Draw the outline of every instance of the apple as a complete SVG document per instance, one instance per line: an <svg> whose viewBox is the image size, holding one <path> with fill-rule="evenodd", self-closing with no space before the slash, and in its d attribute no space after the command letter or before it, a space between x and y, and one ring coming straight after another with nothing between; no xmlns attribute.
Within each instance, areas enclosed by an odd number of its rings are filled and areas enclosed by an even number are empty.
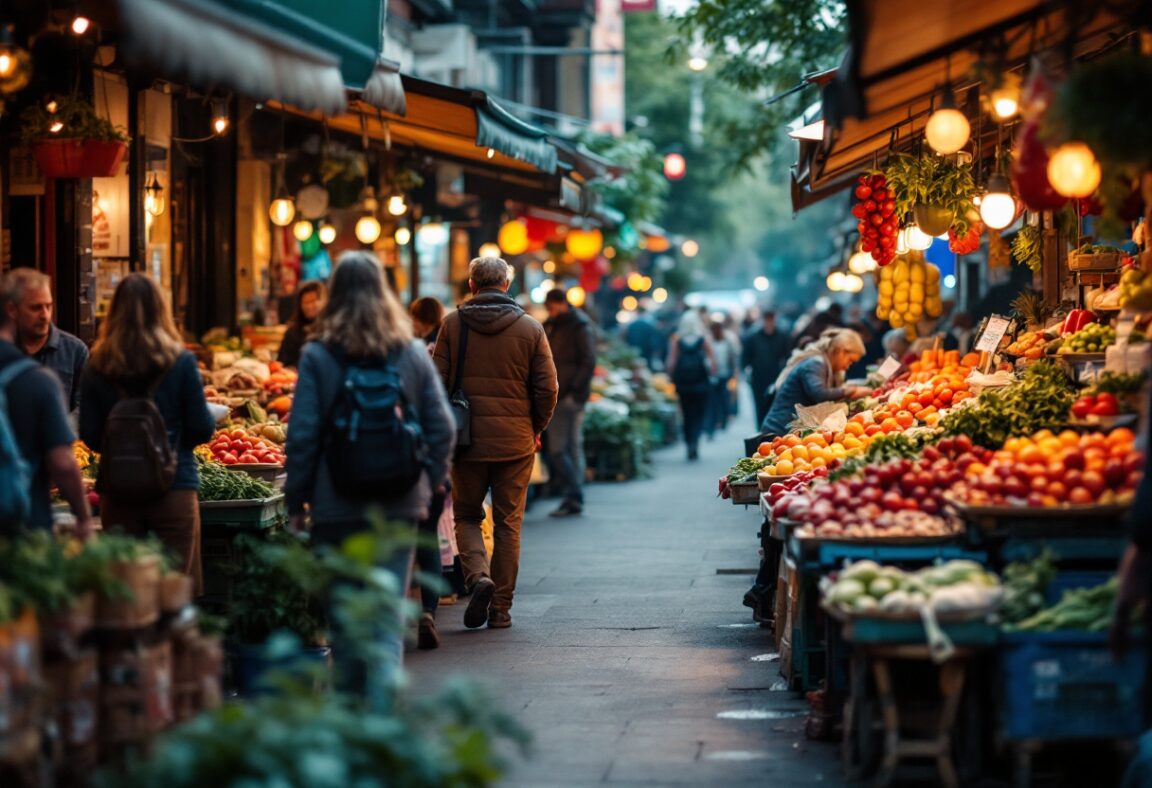
<svg viewBox="0 0 1152 788"><path fill-rule="evenodd" d="M1073 488L1072 493L1077 489L1087 489L1093 498L1100 495L1107 487L1107 483L1103 474L1098 471L1090 470L1085 470L1082 475L1081 484L1079 488ZM1069 498L1071 501L1071 492Z"/></svg>
<svg viewBox="0 0 1152 788"><path fill-rule="evenodd" d="M1118 459L1111 459L1106 464L1102 472L1104 478L1107 486L1114 489L1122 485L1127 476L1127 471L1124 462Z"/></svg>
<svg viewBox="0 0 1152 788"><path fill-rule="evenodd" d="M1068 494L1067 500L1071 503L1076 504L1091 504L1095 499L1093 494L1090 490L1083 486L1079 486L1071 489Z"/></svg>
<svg viewBox="0 0 1152 788"><path fill-rule="evenodd" d="M1053 481L1048 484L1045 494L1054 498L1060 501L1066 501L1068 494L1068 488L1062 481Z"/></svg>
<svg viewBox="0 0 1152 788"><path fill-rule="evenodd" d="M1031 507L1042 507L1044 503L1042 494L1034 491L1027 496L1027 504Z"/></svg>
<svg viewBox="0 0 1152 788"><path fill-rule="evenodd" d="M1064 455L1063 464L1066 469L1073 470L1083 470L1085 466L1085 458L1083 453L1079 450L1072 450Z"/></svg>
<svg viewBox="0 0 1152 788"><path fill-rule="evenodd" d="M1014 498L1024 498L1029 494L1029 489L1022 481L1015 477L1011 477L1004 482L1002 490L1006 496ZM1042 491L1041 489L1033 487L1037 491Z"/></svg>
<svg viewBox="0 0 1152 788"><path fill-rule="evenodd" d="M961 453L967 452L972 450L973 446L971 439L965 435L959 435L953 441L954 450Z"/></svg>

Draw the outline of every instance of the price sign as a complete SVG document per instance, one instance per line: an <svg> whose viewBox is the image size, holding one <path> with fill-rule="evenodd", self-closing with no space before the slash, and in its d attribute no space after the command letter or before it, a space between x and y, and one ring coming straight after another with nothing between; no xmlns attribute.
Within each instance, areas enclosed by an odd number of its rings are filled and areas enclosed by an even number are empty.
<svg viewBox="0 0 1152 788"><path fill-rule="evenodd" d="M881 377L884 381L888 380L899 370L902 365L899 360L892 356L888 356L877 370L877 375Z"/></svg>
<svg viewBox="0 0 1152 788"><path fill-rule="evenodd" d="M1011 321L1007 318L997 315L991 315L988 320L986 325L975 345L975 350L994 354L1011 325Z"/></svg>

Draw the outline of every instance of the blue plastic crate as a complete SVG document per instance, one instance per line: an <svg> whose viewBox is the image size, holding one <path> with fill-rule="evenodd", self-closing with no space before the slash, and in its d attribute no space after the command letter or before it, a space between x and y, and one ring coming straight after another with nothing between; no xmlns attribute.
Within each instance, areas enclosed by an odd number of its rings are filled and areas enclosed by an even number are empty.
<svg viewBox="0 0 1152 788"><path fill-rule="evenodd" d="M1003 725L1006 739L1119 739L1135 737L1143 731L1142 699L1147 661L1143 644L1132 648L1119 663L1114 661L1108 649L1105 633L1070 632L1006 633L1001 644L1000 671L1003 688Z"/></svg>

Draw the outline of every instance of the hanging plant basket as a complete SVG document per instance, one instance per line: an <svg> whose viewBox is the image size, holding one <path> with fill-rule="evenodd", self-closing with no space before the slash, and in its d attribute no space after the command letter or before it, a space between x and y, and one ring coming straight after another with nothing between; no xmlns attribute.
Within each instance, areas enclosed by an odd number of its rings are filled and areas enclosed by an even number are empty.
<svg viewBox="0 0 1152 788"><path fill-rule="evenodd" d="M914 218L921 231L929 235L938 236L947 232L954 222L956 215L956 211L946 206L935 204L917 204L913 209Z"/></svg>
<svg viewBox="0 0 1152 788"><path fill-rule="evenodd" d="M82 179L112 176L116 174L127 149L127 143L120 141L110 141L68 138L64 139L44 139L32 143L32 152L46 177L61 179Z"/></svg>

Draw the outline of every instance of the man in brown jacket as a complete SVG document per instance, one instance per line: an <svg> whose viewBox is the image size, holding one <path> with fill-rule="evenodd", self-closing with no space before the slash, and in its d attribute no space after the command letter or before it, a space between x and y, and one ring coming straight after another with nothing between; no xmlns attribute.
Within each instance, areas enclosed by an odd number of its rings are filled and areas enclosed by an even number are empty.
<svg viewBox="0 0 1152 788"><path fill-rule="evenodd" d="M481 256L470 263L469 284L473 297L444 319L433 359L448 392L463 391L470 402L471 446L458 453L452 477L456 532L466 583L473 591L463 619L467 627L507 628L511 625L510 614L519 564L520 530L539 436L548 425L557 402L557 374L544 328L507 295L511 271L504 259ZM494 526L494 552L490 563L482 536L483 502L491 489ZM468 329L461 382L455 379L463 322Z"/></svg>

